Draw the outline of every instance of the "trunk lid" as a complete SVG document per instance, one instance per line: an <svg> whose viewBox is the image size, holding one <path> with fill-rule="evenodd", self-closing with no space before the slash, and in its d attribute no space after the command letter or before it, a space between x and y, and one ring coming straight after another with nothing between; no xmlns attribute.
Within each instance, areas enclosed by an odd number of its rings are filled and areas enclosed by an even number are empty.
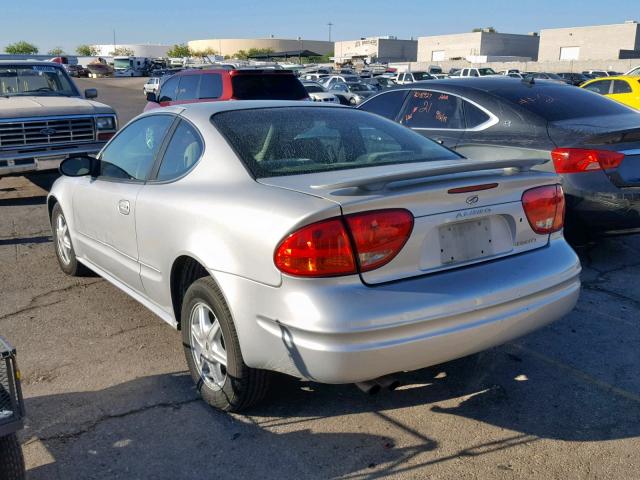
<svg viewBox="0 0 640 480"><path fill-rule="evenodd" d="M280 177L258 179L263 184L313 195L339 204L344 215L378 209L401 208L409 210L414 215L414 227L408 240L398 255L382 267L361 274L364 283L375 284L408 278L516 254L545 246L549 240L549 235L537 235L530 227L521 202L523 192L529 188L559 183L556 175L527 169L540 161L477 162L463 160L453 161L429 162L429 166L414 164L388 166ZM479 186L483 189L451 193L451 189L466 189ZM515 165L525 171L504 166Z"/></svg>
<svg viewBox="0 0 640 480"><path fill-rule="evenodd" d="M631 113L624 115L614 115L589 117L553 122L549 124L549 136L558 147L567 147L614 151L622 153L626 156L621 164L615 169L606 170L605 173L611 182L619 188L640 187L640 115L636 113Z"/></svg>

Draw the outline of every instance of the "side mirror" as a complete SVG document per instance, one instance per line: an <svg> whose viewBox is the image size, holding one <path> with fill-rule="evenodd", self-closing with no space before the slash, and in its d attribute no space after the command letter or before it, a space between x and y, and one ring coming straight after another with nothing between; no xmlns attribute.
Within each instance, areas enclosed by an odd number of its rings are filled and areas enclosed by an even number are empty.
<svg viewBox="0 0 640 480"><path fill-rule="evenodd" d="M90 89L85 89L84 94L85 98L88 99L94 99L98 97L98 93L97 89L93 88L88 88Z"/></svg>
<svg viewBox="0 0 640 480"><path fill-rule="evenodd" d="M98 160L94 157L86 155L78 155L69 157L61 162L59 168L60 174L70 177L78 177L90 175L94 173L98 163Z"/></svg>
<svg viewBox="0 0 640 480"><path fill-rule="evenodd" d="M158 103L158 101L157 96L155 92L147 92L146 95L146 100L149 102Z"/></svg>

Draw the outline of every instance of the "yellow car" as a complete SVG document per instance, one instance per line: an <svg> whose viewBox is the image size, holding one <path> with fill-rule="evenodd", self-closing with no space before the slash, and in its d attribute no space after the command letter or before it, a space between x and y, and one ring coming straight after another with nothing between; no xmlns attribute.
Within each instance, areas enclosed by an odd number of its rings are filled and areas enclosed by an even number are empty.
<svg viewBox="0 0 640 480"><path fill-rule="evenodd" d="M636 76L618 76L602 77L585 82L580 87L606 96L614 100L631 107L640 110L640 77Z"/></svg>

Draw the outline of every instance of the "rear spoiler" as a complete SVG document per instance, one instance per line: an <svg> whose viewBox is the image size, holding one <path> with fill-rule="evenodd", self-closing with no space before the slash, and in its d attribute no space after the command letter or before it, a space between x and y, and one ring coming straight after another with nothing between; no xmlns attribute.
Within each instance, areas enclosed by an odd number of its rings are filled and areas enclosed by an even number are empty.
<svg viewBox="0 0 640 480"><path fill-rule="evenodd" d="M413 179L434 177L451 174L499 169L512 169L519 172L529 170L533 167L547 162L547 159L513 159L509 160L487 161L477 161L463 160L452 163L448 162L444 165L430 166L398 172L393 172L347 179L336 183L310 186L314 189L332 189L355 188L367 191L383 190L387 184L394 182Z"/></svg>

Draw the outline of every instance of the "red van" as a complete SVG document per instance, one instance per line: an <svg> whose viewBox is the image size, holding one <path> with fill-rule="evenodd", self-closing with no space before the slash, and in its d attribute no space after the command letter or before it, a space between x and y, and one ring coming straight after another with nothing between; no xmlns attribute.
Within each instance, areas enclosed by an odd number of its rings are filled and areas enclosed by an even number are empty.
<svg viewBox="0 0 640 480"><path fill-rule="evenodd" d="M161 86L158 95L151 92L147 94L148 102L144 110L179 104L229 100L308 100L309 97L304 87L292 71L284 70L241 69L229 70L214 69L208 70L194 69L182 71L168 78Z"/></svg>

